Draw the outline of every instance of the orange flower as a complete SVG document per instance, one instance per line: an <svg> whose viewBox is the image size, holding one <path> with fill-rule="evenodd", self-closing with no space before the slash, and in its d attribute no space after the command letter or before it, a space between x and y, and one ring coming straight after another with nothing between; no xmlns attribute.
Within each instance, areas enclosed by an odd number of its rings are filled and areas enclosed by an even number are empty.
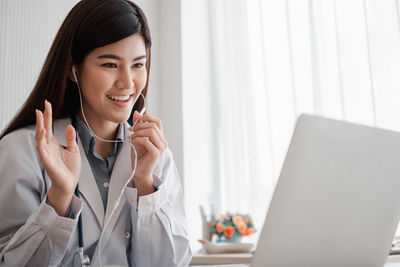
<svg viewBox="0 0 400 267"><path fill-rule="evenodd" d="M243 233L245 233L247 229L247 225L244 223L240 223L242 224L239 224L238 228L238 232L243 235L245 234Z"/></svg>
<svg viewBox="0 0 400 267"><path fill-rule="evenodd" d="M234 216L232 219L233 223L238 226L239 225L243 222L243 218L240 216Z"/></svg>
<svg viewBox="0 0 400 267"><path fill-rule="evenodd" d="M227 216L226 214L223 214L219 216L219 220L221 221L225 219Z"/></svg>
<svg viewBox="0 0 400 267"><path fill-rule="evenodd" d="M225 236L229 238L233 237L235 230L233 226L230 226L226 228L225 227L224 232Z"/></svg>
<svg viewBox="0 0 400 267"><path fill-rule="evenodd" d="M244 218L243 220L246 225L248 224L248 220Z"/></svg>
<svg viewBox="0 0 400 267"><path fill-rule="evenodd" d="M220 222L216 224L216 229L218 233L219 231L219 233L223 231L223 224Z"/></svg>
<svg viewBox="0 0 400 267"><path fill-rule="evenodd" d="M246 230L245 231L243 235L244 236L248 236L254 233L254 228L249 228Z"/></svg>

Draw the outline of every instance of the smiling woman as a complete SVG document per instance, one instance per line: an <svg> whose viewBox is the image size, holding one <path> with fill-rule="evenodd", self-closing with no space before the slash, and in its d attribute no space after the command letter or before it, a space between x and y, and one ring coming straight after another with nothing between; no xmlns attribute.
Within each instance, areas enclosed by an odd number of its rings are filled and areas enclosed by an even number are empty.
<svg viewBox="0 0 400 267"><path fill-rule="evenodd" d="M0 218L0 266L88 266L116 265L121 266L187 266L191 260L183 203L183 197L178 174L159 119L145 113L151 54L151 40L146 18L138 6L127 0L81 0L69 13L56 36L34 89L19 112L0 136L0 176L2 180L0 191L0 212L7 215Z"/></svg>

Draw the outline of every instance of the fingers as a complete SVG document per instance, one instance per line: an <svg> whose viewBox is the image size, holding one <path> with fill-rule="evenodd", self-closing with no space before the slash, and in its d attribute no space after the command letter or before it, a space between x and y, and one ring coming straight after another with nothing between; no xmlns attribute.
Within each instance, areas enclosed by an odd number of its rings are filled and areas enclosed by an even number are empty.
<svg viewBox="0 0 400 267"><path fill-rule="evenodd" d="M49 103L46 99L45 101L45 105L44 118L44 128L45 128L47 133L46 136L47 142L49 142L53 136L52 132L52 108L50 102Z"/></svg>
<svg viewBox="0 0 400 267"><path fill-rule="evenodd" d="M47 148L46 150L47 144L46 135L47 133L44 127L44 123L43 114L41 111L37 110L36 111L36 147L39 155L43 162L47 159Z"/></svg>
<svg viewBox="0 0 400 267"><path fill-rule="evenodd" d="M46 99L45 104L45 108L44 115L40 110L36 110L36 139L38 140L42 135L43 130L45 130L45 136L44 136L47 142L51 142L50 141L53 136L52 131L52 110L50 102L49 103Z"/></svg>
<svg viewBox="0 0 400 267"><path fill-rule="evenodd" d="M166 147L159 136L153 128L146 128L148 129L136 130L135 132L132 136L131 134L131 140L133 140L140 137L144 137L148 138L155 147L162 152L164 151Z"/></svg>
<svg viewBox="0 0 400 267"><path fill-rule="evenodd" d="M67 150L71 152L76 152L79 150L76 141L76 132L72 125L68 125L65 132L65 136L67 144Z"/></svg>
<svg viewBox="0 0 400 267"><path fill-rule="evenodd" d="M145 122L151 122L155 123L162 133L163 130L162 125L162 124L161 120L158 118L152 116L148 114L142 115L138 114L140 113L136 111L133 113L132 120L134 122L138 121ZM136 130L136 123L134 123L135 128Z"/></svg>
<svg viewBox="0 0 400 267"><path fill-rule="evenodd" d="M46 138L46 130L44 129L42 129L36 139L37 140L36 147L39 155L42 160L45 159L47 159L47 152L46 147L47 143Z"/></svg>
<svg viewBox="0 0 400 267"><path fill-rule="evenodd" d="M137 118L138 120L139 115L140 114L136 111L135 110L132 116L132 120L134 123Z"/></svg>
<svg viewBox="0 0 400 267"><path fill-rule="evenodd" d="M128 129L132 131L135 129L136 129L137 123L138 123L141 116L140 115L137 111L135 111L132 116L132 118L133 126Z"/></svg>
<svg viewBox="0 0 400 267"><path fill-rule="evenodd" d="M36 113L36 140L38 140L40 136L43 129L44 129L43 120L43 115L41 111L37 110L35 111Z"/></svg>
<svg viewBox="0 0 400 267"><path fill-rule="evenodd" d="M149 128L153 128L159 137L164 146L167 148L168 144L163 134L163 130L161 120L157 118L147 114L145 115L140 115L136 110L133 114L133 116L134 126L129 128L130 131L134 131L133 130L137 131L141 129ZM137 121L142 122L140 123L136 123Z"/></svg>
<svg viewBox="0 0 400 267"><path fill-rule="evenodd" d="M144 122L154 122L160 130L161 132L163 131L162 124L161 120L158 118L152 116L148 114L146 114L142 116L141 119Z"/></svg>
<svg viewBox="0 0 400 267"><path fill-rule="evenodd" d="M141 145L145 147L148 153L149 153L155 158L159 157L161 155L161 151L150 141L149 137L135 137L132 141L133 145L136 147L137 145Z"/></svg>
<svg viewBox="0 0 400 267"><path fill-rule="evenodd" d="M135 129L135 135L138 131L146 129L152 129L158 137L159 139L166 148L168 145L168 144L163 134L156 124L153 122L141 122L143 123L139 123Z"/></svg>

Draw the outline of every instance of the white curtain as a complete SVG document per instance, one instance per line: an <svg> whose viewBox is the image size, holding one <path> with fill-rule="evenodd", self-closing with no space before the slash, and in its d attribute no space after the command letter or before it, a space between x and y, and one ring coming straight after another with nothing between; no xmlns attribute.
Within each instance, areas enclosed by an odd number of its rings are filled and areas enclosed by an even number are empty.
<svg viewBox="0 0 400 267"><path fill-rule="evenodd" d="M202 237L197 205L215 206L218 213L226 211L248 212L253 216L259 229L262 225L275 182L279 174L296 119L300 113L317 114L333 118L396 130L400 131L400 33L399 0L332 0L328 1L306 0L208 0L182 4L183 82L184 143L185 187L189 228L194 239Z"/></svg>

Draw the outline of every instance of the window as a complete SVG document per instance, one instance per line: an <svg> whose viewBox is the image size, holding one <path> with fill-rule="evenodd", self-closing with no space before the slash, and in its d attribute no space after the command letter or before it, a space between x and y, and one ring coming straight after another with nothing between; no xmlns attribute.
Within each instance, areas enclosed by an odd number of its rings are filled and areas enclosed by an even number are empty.
<svg viewBox="0 0 400 267"><path fill-rule="evenodd" d="M337 0L333 1L314 1L310 0L264 1L199 1L182 2L182 36L184 163L185 194L190 234L193 238L201 236L199 204L209 207L212 203L218 212L229 211L249 212L254 218L258 229L262 226L268 204L285 155L295 122L300 113L309 113L396 130L400 130L400 74L400 50L399 5L398 1Z"/></svg>

